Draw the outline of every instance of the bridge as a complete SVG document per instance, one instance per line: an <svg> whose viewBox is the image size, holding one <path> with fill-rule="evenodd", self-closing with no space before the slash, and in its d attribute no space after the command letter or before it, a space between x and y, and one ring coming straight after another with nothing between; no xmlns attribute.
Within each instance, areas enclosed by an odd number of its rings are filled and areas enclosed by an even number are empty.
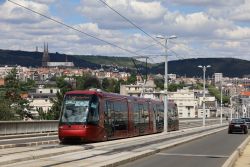
<svg viewBox="0 0 250 167"><path fill-rule="evenodd" d="M219 119L206 119L206 127L202 127L202 119L180 119L180 130L172 132L150 135L104 142L82 144L64 145L60 144L57 138L57 131L58 121L20 121L10 122L8 121L0 122L0 146L1 150L0 157L0 166L79 166L143 166L216 166L233 166L236 158L249 141L249 135L227 134L227 120L223 120L222 126Z"/></svg>

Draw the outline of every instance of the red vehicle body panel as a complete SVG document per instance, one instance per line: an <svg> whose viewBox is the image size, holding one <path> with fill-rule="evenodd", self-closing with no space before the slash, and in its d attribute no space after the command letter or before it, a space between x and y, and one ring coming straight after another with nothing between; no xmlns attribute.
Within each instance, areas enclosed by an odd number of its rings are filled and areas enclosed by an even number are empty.
<svg viewBox="0 0 250 167"><path fill-rule="evenodd" d="M142 135L157 133L163 131L163 128L159 128L159 126L164 126L160 124L160 122L156 123L156 116L153 110L153 105L163 105L162 101L158 101L142 98L127 96L111 93L92 91L86 90L88 91L75 91L67 92L64 96L71 95L96 95L99 99L99 120L98 125L93 125L87 124L77 125L71 124L73 125L60 124L59 122L58 135L60 140L63 141L67 139L73 139L75 138L80 139L83 141L91 141L91 142L111 140L114 139L132 137ZM107 124L105 126L105 121L114 120L105 114L106 110L105 112L104 106L106 101L114 102L120 102L127 106L127 110L123 112L127 115L127 126L124 128L122 124L116 123L115 125ZM147 105L147 112L139 113L141 121L143 117L144 122L142 123L135 122L135 114L133 109L135 104L142 105ZM178 119L176 116L174 125L169 126L169 131L174 130L179 130ZM173 103L168 104L173 107L177 105Z"/></svg>

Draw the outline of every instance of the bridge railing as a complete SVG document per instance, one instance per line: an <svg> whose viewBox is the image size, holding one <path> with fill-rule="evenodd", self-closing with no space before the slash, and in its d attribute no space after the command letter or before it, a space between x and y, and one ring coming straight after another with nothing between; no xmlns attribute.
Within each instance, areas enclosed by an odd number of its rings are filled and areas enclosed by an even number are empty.
<svg viewBox="0 0 250 167"><path fill-rule="evenodd" d="M0 121L0 135L8 135L21 134L34 133L53 132L58 130L58 120L42 120L40 121ZM180 129L184 129L197 127L202 126L202 119L195 118L197 119L180 119L179 125ZM206 125L220 124L220 119L218 118L214 118L216 119L206 119ZM224 123L228 122L224 119L223 122Z"/></svg>
<svg viewBox="0 0 250 167"><path fill-rule="evenodd" d="M37 133L48 132L57 131L58 127L58 121L56 120L42 120L40 121L0 121L0 135L5 135L18 134Z"/></svg>

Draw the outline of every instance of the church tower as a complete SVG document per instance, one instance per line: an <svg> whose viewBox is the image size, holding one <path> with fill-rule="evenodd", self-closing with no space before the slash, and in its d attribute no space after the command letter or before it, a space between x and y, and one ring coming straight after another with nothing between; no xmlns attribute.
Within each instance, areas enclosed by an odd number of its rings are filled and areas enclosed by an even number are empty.
<svg viewBox="0 0 250 167"><path fill-rule="evenodd" d="M44 42L44 50L42 60L42 67L47 67L48 66L48 62L50 62L50 59L48 51L48 42L46 46Z"/></svg>

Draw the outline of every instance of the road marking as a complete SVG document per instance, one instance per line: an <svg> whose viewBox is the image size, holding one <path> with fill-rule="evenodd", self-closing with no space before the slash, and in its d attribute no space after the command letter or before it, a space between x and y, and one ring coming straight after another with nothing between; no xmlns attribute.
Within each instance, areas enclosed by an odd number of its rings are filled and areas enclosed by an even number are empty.
<svg viewBox="0 0 250 167"><path fill-rule="evenodd" d="M216 158L227 158L230 156L226 155L210 155L196 154L187 154L173 153L157 153L157 155L161 155L165 156L163 155L168 156L177 156L192 157L201 157Z"/></svg>

